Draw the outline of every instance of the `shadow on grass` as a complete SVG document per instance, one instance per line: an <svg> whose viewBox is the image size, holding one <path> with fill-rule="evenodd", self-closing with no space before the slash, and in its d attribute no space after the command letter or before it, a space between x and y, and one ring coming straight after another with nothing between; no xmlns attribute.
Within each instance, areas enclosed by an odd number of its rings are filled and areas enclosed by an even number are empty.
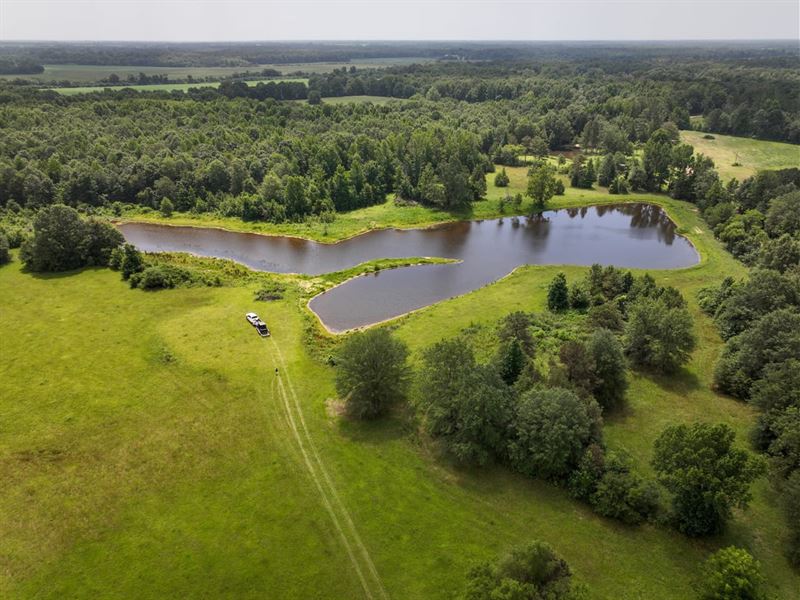
<svg viewBox="0 0 800 600"><path fill-rule="evenodd" d="M671 393L684 395L697 390L702 389L703 385L698 376L694 373L689 371L686 367L682 367L677 372L670 374L665 374L651 370L637 369L638 374L651 380L662 389Z"/></svg>
<svg viewBox="0 0 800 600"><path fill-rule="evenodd" d="M67 271L49 272L37 272L29 270L28 268L23 266L21 271L37 279L46 280L62 279L75 276L85 272L98 271L103 271L108 270L108 268L99 266L91 267L84 267L77 269Z"/></svg>

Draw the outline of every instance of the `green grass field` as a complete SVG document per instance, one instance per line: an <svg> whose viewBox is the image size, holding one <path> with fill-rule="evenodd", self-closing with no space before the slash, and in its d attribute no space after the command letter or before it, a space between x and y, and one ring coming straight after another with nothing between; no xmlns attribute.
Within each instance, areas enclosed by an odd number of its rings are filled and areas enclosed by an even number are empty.
<svg viewBox="0 0 800 600"><path fill-rule="evenodd" d="M800 167L800 146L786 143L758 140L749 138L712 134L715 139L704 139L705 132L693 131L681 131L681 140L693 146L697 153L701 153L713 159L722 179L726 181L735 177L740 181L755 174L759 170L792 167ZM733 166L737 162L741 166Z"/></svg>
<svg viewBox="0 0 800 600"><path fill-rule="evenodd" d="M97 86L88 86L65 88L49 88L62 95L74 95L83 94L101 91L108 89L117 91L123 89L127 89L139 91L178 91L185 92L191 88L197 88L210 87L215 88L219 87L220 82L197 82L193 83L175 83L131 85L109 87ZM249 80L244 82L249 86L253 87L260 83L287 81L294 81L307 83L308 79L298 78L268 78L270 79Z"/></svg>
<svg viewBox="0 0 800 600"><path fill-rule="evenodd" d="M252 302L257 280L235 287L180 289L149 293L129 289L116 273L101 268L44 277L23 273L17 261L0 268L0 339L4 340L0 377L1 466L0 512L16 518L0 520L0 596L12 598L248 597L325 598L452 598L460 591L468 565L534 538L552 543L598 600L688 599L701 562L714 548L733 543L747 547L762 563L775 599L794 599L800 580L784 560L782 516L765 480L756 484L754 501L722 538L696 541L650 525L633 529L599 517L557 488L497 468L462 470L447 463L399 416L371 425L340 420L327 406L334 393L332 368L312 358L309 330L324 338L304 304L307 294L291 284L284 300L265 304ZM697 307L694 294L699 287L746 270L719 246L691 204L656 197L698 249L704 261L692 268L656 273L658 280L681 288L696 318L700 345L687 368L671 379L635 374L628 395L628 409L605 425L610 446L626 448L646 472L653 440L667 423L713 420L732 424L742 442L755 417L748 406L710 391L711 371L722 345L711 322ZM572 280L585 274L585 267L525 267L492 285L401 318L390 325L411 347L413 361L426 346L471 324L488 325L511 310L543 310L548 281L561 269ZM344 237L373 224L410 225L442 220L439 213L389 204L342 216L328 236ZM273 338L259 339L242 316L255 309L272 325ZM570 191L558 204L579 205L609 199L602 191ZM477 205L472 216L491 215L500 192L490 187L490 199ZM516 187L524 178L524 168L509 172Z"/></svg>
<svg viewBox="0 0 800 600"><path fill-rule="evenodd" d="M381 68L388 66L431 62L432 59L417 57L403 58L371 59L355 59L350 62L318 62L269 64L233 67L163 67L141 66L109 65L47 64L43 73L27 75L0 75L0 79L24 79L44 82L59 81L69 81L87 84L107 79L112 73L117 75L122 79L141 73L149 75L166 75L172 79L185 79L190 75L195 78L216 77L227 77L247 70L255 72L268 68L277 70L283 74L299 71L310 73L328 73L338 68L355 66L359 69Z"/></svg>

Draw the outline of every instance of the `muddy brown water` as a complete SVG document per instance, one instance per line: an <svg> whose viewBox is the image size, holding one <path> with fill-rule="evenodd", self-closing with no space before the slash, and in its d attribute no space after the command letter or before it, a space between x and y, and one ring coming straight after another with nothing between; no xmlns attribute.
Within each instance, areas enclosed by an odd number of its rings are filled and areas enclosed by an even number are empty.
<svg viewBox="0 0 800 600"><path fill-rule="evenodd" d="M291 237L267 236L205 228L179 227L140 223L125 223L118 226L127 241L148 252L186 252L198 255L230 259L256 270L316 275L341 270L378 258L439 257L458 259L461 263L417 266L382 271L352 279L312 299L309 305L331 331L341 331L378 322L481 287L502 277L518 266L528 264L614 265L627 268L664 269L686 267L699 262L699 256L690 242L676 233L676 226L659 206L638 203L547 211L538 216L449 223L426 229L373 231L335 244L325 244Z"/></svg>

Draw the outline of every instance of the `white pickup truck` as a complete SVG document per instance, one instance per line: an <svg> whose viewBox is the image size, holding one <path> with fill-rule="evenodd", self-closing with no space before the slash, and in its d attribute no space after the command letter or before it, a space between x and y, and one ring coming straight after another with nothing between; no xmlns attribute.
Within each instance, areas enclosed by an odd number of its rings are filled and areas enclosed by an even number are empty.
<svg viewBox="0 0 800 600"><path fill-rule="evenodd" d="M255 327L260 336L265 337L270 336L270 332L265 322L260 319L256 313L250 312L246 314L246 319L249 323Z"/></svg>

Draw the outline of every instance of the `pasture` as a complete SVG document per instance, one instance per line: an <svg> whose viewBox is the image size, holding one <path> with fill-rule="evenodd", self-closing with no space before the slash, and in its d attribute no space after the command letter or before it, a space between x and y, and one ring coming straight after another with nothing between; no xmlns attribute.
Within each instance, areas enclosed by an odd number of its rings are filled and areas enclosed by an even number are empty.
<svg viewBox="0 0 800 600"><path fill-rule="evenodd" d="M117 91L122 89L126 89L138 91L164 91L171 92L176 91L185 92L192 88L199 88L208 87L215 88L219 87L220 82L195 82L191 83L174 83L130 85L108 87L96 86L71 87L69 88L49 88L62 95L70 96L103 91L108 90ZM294 81L307 83L307 79L299 78L270 78L268 79L249 80L244 82L249 86L253 87L260 83L287 81Z"/></svg>
<svg viewBox="0 0 800 600"><path fill-rule="evenodd" d="M278 63L230 67L174 67L110 65L50 64L44 64L44 73L24 75L0 75L0 79L24 79L43 82L64 81L89 84L105 80L112 74L117 74L123 81L130 75L138 76L139 72L149 75L166 75L172 79L185 79L189 76L200 80L207 77L222 78L246 71L257 72L268 68L277 70L283 75L299 71L306 73L328 73L335 69L355 67L361 69L383 68L389 66L431 62L432 59L417 57L403 58L371 59L355 59L349 62L316 62Z"/></svg>
<svg viewBox="0 0 800 600"><path fill-rule="evenodd" d="M515 475L504 468L458 469L436 454L401 414L374 424L351 423L329 410L335 370L318 359L318 343L332 344L303 306L309 281L291 276L250 275L227 287L180 289L149 293L131 289L106 268L43 276L23 273L17 260L0 269L0 304L11 318L0 318L4 360L0 365L0 417L3 423L0 512L19 516L0 523L0 597L254 597L309 598L324 588L327 597L451 598L460 591L468 566L530 539L543 539L557 548L597 600L652 598L682 600L689 597L702 560L717 547L734 543L746 547L761 561L775 598L790 600L800 584L781 554L783 529L777 501L764 479L757 483L751 509L737 513L730 530L720 538L696 541L654 526L627 527L598 516L551 485ZM699 420L725 421L734 427L742 445L756 415L748 406L710 390L712 366L722 347L712 322L697 309L695 290L729 275L742 276L746 270L722 249L691 205L662 197L610 197L603 191L570 190L553 205L578 206L604 201L647 199L660 203L699 249L704 262L692 268L657 273L658 282L678 286L690 302L700 342L689 365L673 378L634 374L625 411L605 424L610 447L628 450L640 470L647 471L653 441L666 424ZM584 267L525 267L492 285L401 318L389 324L411 347L414 362L423 348L468 326L485 328L510 310L544 310L548 281L561 269L571 281L584 275ZM422 225L454 217L445 213L389 203L339 216L327 237L341 238L372 227ZM284 300L262 304L252 300L261 278L281 278L289 288ZM258 311L273 328L273 338L261 340L242 318L249 309ZM489 183L490 199L476 203L472 217L496 215L501 193ZM509 169L513 193L519 190L526 169ZM306 232L319 236L321 223Z"/></svg>
<svg viewBox="0 0 800 600"><path fill-rule="evenodd" d="M701 153L713 159L721 178L725 181L735 178L741 181L763 169L777 169L789 167L800 167L800 145L716 134L712 134L714 139L705 139L706 132L684 130L680 132L681 140L693 146L696 153Z"/></svg>

